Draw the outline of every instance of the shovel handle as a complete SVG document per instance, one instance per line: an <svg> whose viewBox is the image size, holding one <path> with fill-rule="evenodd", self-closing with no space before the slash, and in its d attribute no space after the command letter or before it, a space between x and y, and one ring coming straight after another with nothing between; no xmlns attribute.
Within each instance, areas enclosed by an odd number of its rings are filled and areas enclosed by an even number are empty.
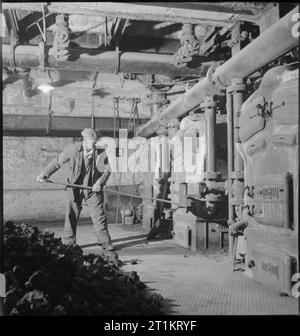
<svg viewBox="0 0 300 336"><path fill-rule="evenodd" d="M47 179L49 180L44 181L46 182L58 185L66 186L64 187L69 188L76 188L83 189L92 190L92 187L82 185L72 184L68 184L60 182L55 182L51 180Z"/></svg>

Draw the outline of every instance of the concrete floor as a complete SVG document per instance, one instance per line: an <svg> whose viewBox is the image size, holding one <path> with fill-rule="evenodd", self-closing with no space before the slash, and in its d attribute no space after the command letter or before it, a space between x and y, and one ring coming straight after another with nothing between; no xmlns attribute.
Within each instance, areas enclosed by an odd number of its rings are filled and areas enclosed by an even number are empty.
<svg viewBox="0 0 300 336"><path fill-rule="evenodd" d="M142 280L148 286L151 291L161 294L165 299L164 303L167 314L172 315L266 315L298 314L298 301L291 297L281 297L278 292L246 276L241 271L231 272L229 259L224 251L218 251L217 246L212 246L210 252L206 254L192 252L176 244L171 240L146 241L146 233L140 225L127 226L111 224L109 229L113 242L117 248L119 256L123 263L122 269L126 271L136 271ZM86 253L97 253L97 247L92 225L87 221L82 220L78 227L78 242ZM44 229L52 229L59 237L63 232L63 223L57 222L53 223L44 223L40 227Z"/></svg>

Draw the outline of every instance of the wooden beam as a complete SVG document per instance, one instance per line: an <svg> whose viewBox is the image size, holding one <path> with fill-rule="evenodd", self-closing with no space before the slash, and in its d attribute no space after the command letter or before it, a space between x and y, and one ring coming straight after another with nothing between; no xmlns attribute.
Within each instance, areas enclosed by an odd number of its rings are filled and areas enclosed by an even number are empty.
<svg viewBox="0 0 300 336"><path fill-rule="evenodd" d="M159 4L155 2L140 2L137 4L142 5L155 6L166 7L195 10L204 10L223 13L256 15L269 4L264 2L260 3L256 2L257 3L245 2L204 2L160 2Z"/></svg>
<svg viewBox="0 0 300 336"><path fill-rule="evenodd" d="M175 22L195 24L208 24L218 26L224 26L231 22L244 21L256 22L256 17L252 15L236 14L207 10L163 7L159 5L140 5L136 3L99 2L78 2L74 3L70 2L54 2L47 4L47 12L60 13L80 15L113 17L124 18L133 20L160 21ZM4 2L2 5L4 9L15 9L31 11L41 11L41 3L21 3Z"/></svg>

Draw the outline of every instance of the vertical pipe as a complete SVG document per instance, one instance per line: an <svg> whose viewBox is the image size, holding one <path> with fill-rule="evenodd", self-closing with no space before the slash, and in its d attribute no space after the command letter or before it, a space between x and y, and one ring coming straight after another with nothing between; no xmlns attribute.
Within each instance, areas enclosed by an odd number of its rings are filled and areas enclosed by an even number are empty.
<svg viewBox="0 0 300 336"><path fill-rule="evenodd" d="M231 189L232 185L231 174L234 169L234 145L233 136L234 132L233 125L233 101L231 92L227 88L226 97L227 120L227 136L228 170L227 186L228 194L228 222L231 223L234 219L234 215L231 197ZM229 250L228 252L230 257L232 255L233 247L233 237L229 234Z"/></svg>
<svg viewBox="0 0 300 336"><path fill-rule="evenodd" d="M163 135L161 139L162 151L162 173L168 173L170 169L169 168L170 165L169 160L169 153L168 138L167 134L165 135Z"/></svg>
<svg viewBox="0 0 300 336"><path fill-rule="evenodd" d="M226 96L227 121L227 145L228 165L228 180L230 175L230 174L234 169L234 151L233 130L233 105L232 96L228 89L227 91Z"/></svg>
<svg viewBox="0 0 300 336"><path fill-rule="evenodd" d="M239 130L239 120L241 108L243 101L244 96L243 93L244 86L242 78L233 78L232 81L232 86L235 86L236 88L233 93L233 98L234 120L234 142L236 143L240 143ZM240 171L242 172L244 168L243 160L241 156L237 150L235 148L235 160L234 158L235 164L235 171Z"/></svg>
<svg viewBox="0 0 300 336"><path fill-rule="evenodd" d="M0 221L0 274L3 274L4 272L4 254L3 256L4 250L4 222L3 213L1 210ZM0 316L4 316L5 315L5 311L4 298L2 297L0 297ZM0 186L3 191L3 179L0 179ZM1 204L1 209L3 209L3 198L2 197L0 202ZM2 145L1 147L1 153L2 151ZM1 287L1 283L0 285Z"/></svg>
<svg viewBox="0 0 300 336"><path fill-rule="evenodd" d="M233 128L234 140L234 165L233 163L235 173L239 172L243 172L244 168L244 164L243 159L237 149L236 145L241 143L239 132L239 119L243 102L244 96L245 86L243 82L243 78L232 78L231 85L228 89L232 92L233 114L233 124L234 130ZM230 244L230 256L232 257L233 267L234 268L235 259L237 246L237 237L232 237ZM233 210L233 206L231 206L232 216L232 221L236 218ZM238 175L235 175L236 180Z"/></svg>
<svg viewBox="0 0 300 336"><path fill-rule="evenodd" d="M204 102L206 116L207 128L207 150L208 148L207 157L207 171L211 172L215 172L216 168L215 147L215 134L216 116L214 107L214 103L212 99L212 97L207 97L205 103Z"/></svg>
<svg viewBox="0 0 300 336"><path fill-rule="evenodd" d="M0 227L0 274L3 274L4 272L4 260L3 255L4 245L4 227L3 229L4 223L3 218L1 218ZM0 316L4 316L5 314L4 298L2 297L0 297ZM0 286L2 285L1 283ZM2 200L1 202L3 202Z"/></svg>
<svg viewBox="0 0 300 336"><path fill-rule="evenodd" d="M204 252L207 252L209 245L209 223L210 222L206 221L204 223Z"/></svg>

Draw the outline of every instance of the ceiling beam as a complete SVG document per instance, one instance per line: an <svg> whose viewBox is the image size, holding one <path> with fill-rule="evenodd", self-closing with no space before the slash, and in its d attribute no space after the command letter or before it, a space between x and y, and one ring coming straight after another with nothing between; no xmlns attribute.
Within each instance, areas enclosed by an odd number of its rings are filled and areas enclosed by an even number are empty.
<svg viewBox="0 0 300 336"><path fill-rule="evenodd" d="M62 137L72 136L79 137L81 134L81 130L85 128L91 127L91 118L87 116L83 117L79 117L52 115L50 119L47 115L29 115L7 114L2 114L3 122L3 136L23 136L27 135L46 136L64 136ZM110 117L95 117L95 128L101 130L102 135L113 135L114 129L114 118ZM119 118L120 128L126 128L127 130L129 119L127 118ZM141 118L141 124L144 125L149 119L147 118Z"/></svg>
<svg viewBox="0 0 300 336"><path fill-rule="evenodd" d="M255 15L266 7L269 4L264 2L260 3L256 2L257 3L245 2L204 2L160 2L159 4L155 2L138 2L139 5L157 6L164 7L170 7L183 9L198 10L204 10L216 12L238 14Z"/></svg>
<svg viewBox="0 0 300 336"><path fill-rule="evenodd" d="M46 7L48 12L81 15L124 18L134 20L159 21L175 22L195 24L206 24L218 26L226 26L229 22L244 21L257 22L256 16L252 15L236 14L221 12L214 10L201 10L200 4L197 9L173 8L158 5L147 5L135 3L100 2L78 2L74 3L70 2L51 2ZM21 2L17 3L13 2L4 2L2 5L3 9L15 9L31 11L41 11L41 3L31 3Z"/></svg>

